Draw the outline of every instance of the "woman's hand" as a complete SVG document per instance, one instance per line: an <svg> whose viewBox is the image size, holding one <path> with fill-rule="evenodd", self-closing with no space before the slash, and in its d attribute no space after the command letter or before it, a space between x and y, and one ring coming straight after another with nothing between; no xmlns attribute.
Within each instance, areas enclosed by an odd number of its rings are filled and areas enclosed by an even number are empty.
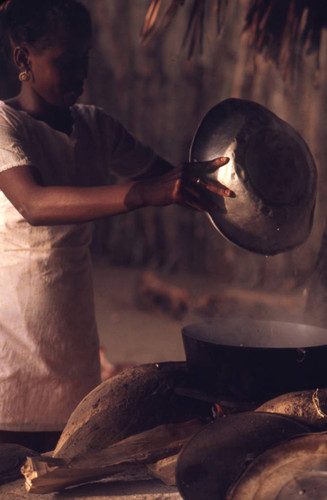
<svg viewBox="0 0 327 500"><path fill-rule="evenodd" d="M231 197L235 196L231 190L219 182L217 178L211 178L210 175L216 173L219 168L227 164L229 161L229 157L219 157L214 160L202 162L193 162L184 164L183 179L183 188L188 199L189 203L193 207L203 211L209 211L218 207L212 200L212 197L208 196L208 191L217 195L224 197Z"/></svg>
<svg viewBox="0 0 327 500"><path fill-rule="evenodd" d="M186 205L202 211L207 211L213 203L205 196L207 190L223 197L229 197L233 196L232 191L218 182L205 178L205 173L212 173L222 166L226 165L230 159L226 157L221 157L209 162L204 162L186 163L175 168L162 176L147 180L136 184L125 200L128 205L128 198L132 199L134 189L138 191L140 197L142 198L144 206L163 206L175 203Z"/></svg>

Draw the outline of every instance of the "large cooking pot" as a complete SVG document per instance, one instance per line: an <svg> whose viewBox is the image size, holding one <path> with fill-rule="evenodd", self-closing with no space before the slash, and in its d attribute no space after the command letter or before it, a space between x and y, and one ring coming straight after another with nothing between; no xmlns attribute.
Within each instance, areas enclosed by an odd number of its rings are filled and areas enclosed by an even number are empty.
<svg viewBox="0 0 327 500"><path fill-rule="evenodd" d="M232 318L200 323L187 326L182 329L182 334L187 363L194 383L200 390L218 396L224 396L239 401L262 402L284 393L327 386L327 330L314 326L274 321L251 320L246 318Z"/></svg>
<svg viewBox="0 0 327 500"><path fill-rule="evenodd" d="M234 197L224 198L214 193L205 193L212 203L212 208L208 213L210 219L216 229L232 242L249 250L262 254L271 255L288 250L304 242L311 230L316 194L316 167L312 156L307 145L301 136L287 123L263 106L251 101L233 98L225 100L210 109L201 122L194 136L190 151L190 177L194 176L196 181L219 182L233 191ZM207 163L218 157L229 157L229 163L217 169L208 168Z"/></svg>

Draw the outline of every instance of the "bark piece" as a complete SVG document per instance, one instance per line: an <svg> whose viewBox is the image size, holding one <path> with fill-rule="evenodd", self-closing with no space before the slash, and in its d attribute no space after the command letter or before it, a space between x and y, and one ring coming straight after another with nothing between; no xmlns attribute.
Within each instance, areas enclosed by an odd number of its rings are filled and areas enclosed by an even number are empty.
<svg viewBox="0 0 327 500"><path fill-rule="evenodd" d="M3 484L7 482L13 481L21 477L21 473L20 471L21 467L25 461L27 456L36 456L39 454L37 452L22 446L16 444L8 443L0 443L0 484Z"/></svg>
<svg viewBox="0 0 327 500"><path fill-rule="evenodd" d="M179 454L176 454L158 461L157 463L147 465L147 468L154 477L161 480L164 483L169 486L176 486L176 481L175 474L177 461Z"/></svg>
<svg viewBox="0 0 327 500"><path fill-rule="evenodd" d="M163 425L128 438L105 449L72 459L63 459L44 456L34 457L28 457L22 469L27 490L33 493L47 493L60 490L67 487L101 479L125 471L134 470L137 466L143 474L146 469L146 464L155 462L179 452L184 444L197 432L203 427L203 423L199 420L192 421L175 424Z"/></svg>
<svg viewBox="0 0 327 500"><path fill-rule="evenodd" d="M290 416L295 418L302 422L320 430L327 429L327 389L317 389L313 390L300 391L284 394L266 402L256 409L256 411L264 412L277 413Z"/></svg>
<svg viewBox="0 0 327 500"><path fill-rule="evenodd" d="M105 381L88 394L80 403L70 417L53 453L53 457L69 459L101 450L128 437L163 424L174 423L186 421L204 414L210 415L210 404L197 401L176 394L173 388L186 386L190 381L185 362L168 362L165 363L142 365L126 370L119 375Z"/></svg>

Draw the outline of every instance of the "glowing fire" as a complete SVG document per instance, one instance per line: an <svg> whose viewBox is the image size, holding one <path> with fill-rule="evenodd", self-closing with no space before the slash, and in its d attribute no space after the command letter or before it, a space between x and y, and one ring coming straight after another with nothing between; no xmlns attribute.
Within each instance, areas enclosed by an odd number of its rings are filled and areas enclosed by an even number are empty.
<svg viewBox="0 0 327 500"><path fill-rule="evenodd" d="M231 411L225 408L224 408L217 403L214 403L212 407L212 412L214 420L215 419L221 418L229 414L230 412Z"/></svg>

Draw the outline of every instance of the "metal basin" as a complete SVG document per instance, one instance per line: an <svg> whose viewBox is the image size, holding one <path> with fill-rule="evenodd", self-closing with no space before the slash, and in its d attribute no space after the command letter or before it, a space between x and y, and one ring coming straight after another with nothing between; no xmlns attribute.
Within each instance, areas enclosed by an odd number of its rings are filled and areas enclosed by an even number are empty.
<svg viewBox="0 0 327 500"><path fill-rule="evenodd" d="M288 124L266 108L254 102L240 99L227 99L211 109L202 120L194 137L190 150L190 162L208 162L218 157L226 156L231 159L227 164L216 171L208 174L208 180L220 182L234 192L235 197L223 198L213 193L208 193L214 206L208 215L215 228L228 239L239 246L257 253L272 255L288 250L299 245L305 241L310 233L313 217L316 194L317 173L313 158L307 145L300 135Z"/></svg>

